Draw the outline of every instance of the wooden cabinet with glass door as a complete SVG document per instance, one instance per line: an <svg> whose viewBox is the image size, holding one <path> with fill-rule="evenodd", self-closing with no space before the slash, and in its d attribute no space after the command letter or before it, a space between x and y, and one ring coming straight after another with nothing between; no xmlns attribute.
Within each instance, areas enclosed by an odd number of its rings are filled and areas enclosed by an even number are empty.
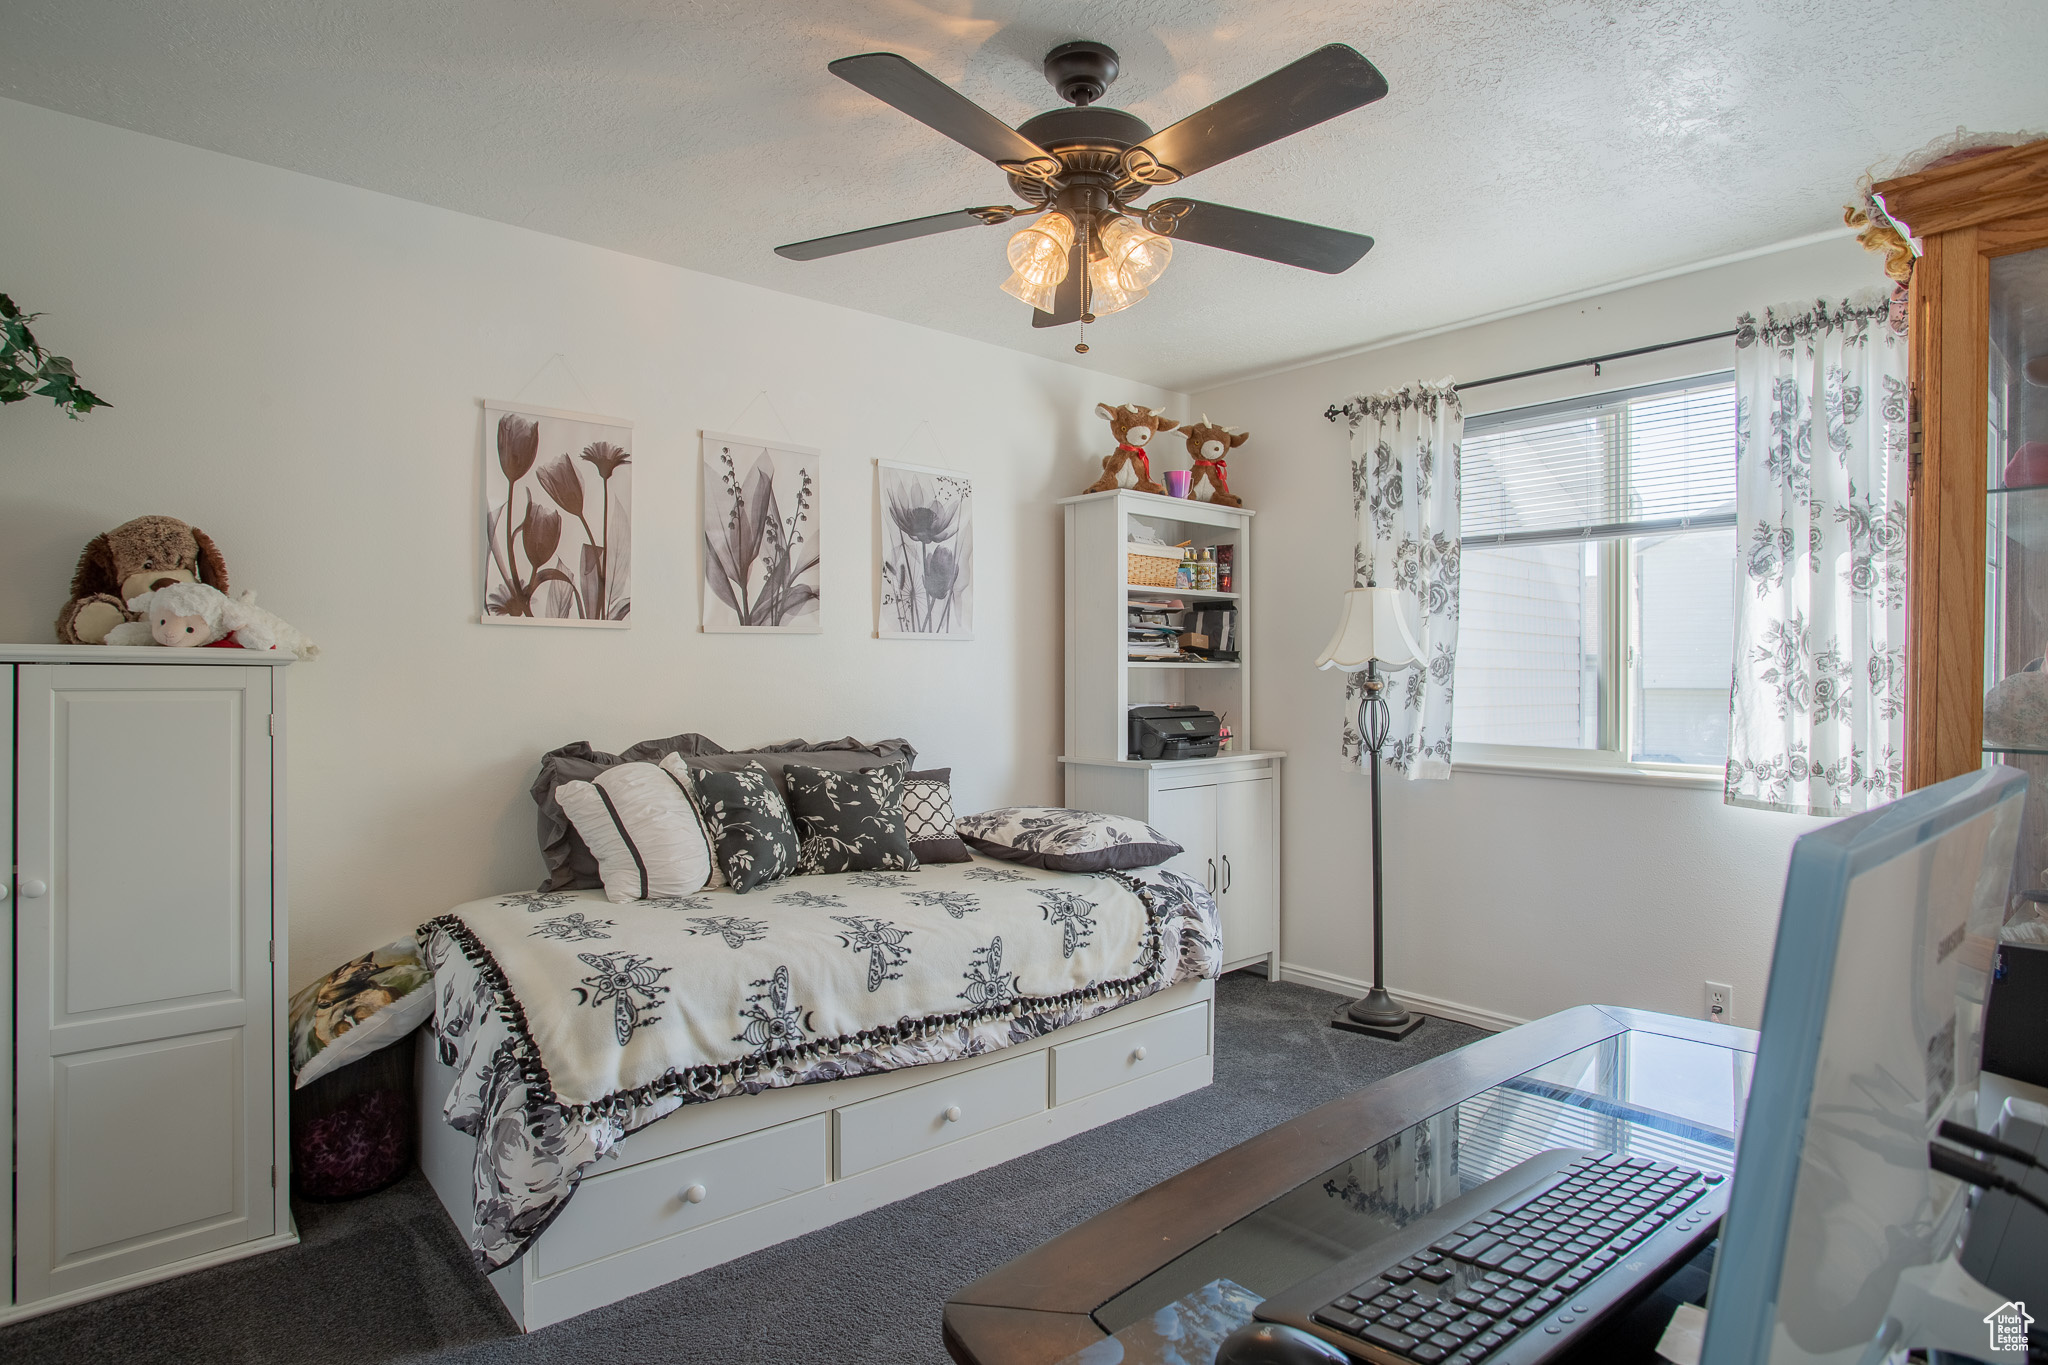
<svg viewBox="0 0 2048 1365"><path fill-rule="evenodd" d="M2048 884L2048 600L2048 140L1942 164L1876 187L1888 213L1914 236L1923 253L1913 269L1911 324L1915 446L1909 519L1907 786L1922 787L1996 761L2023 768L2033 780L2017 870L2021 892Z"/></svg>

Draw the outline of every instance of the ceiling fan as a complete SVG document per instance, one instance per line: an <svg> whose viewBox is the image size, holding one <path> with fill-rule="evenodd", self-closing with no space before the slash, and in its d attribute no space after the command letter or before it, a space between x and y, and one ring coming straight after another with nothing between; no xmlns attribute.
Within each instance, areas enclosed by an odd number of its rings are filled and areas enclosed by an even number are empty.
<svg viewBox="0 0 2048 1365"><path fill-rule="evenodd" d="M1034 219L1012 236L1007 250L1013 273L1001 288L1034 307L1037 328L1085 322L1140 301L1170 261L1175 241L1191 242L1330 274L1347 270L1374 245L1368 236L1178 196L1136 207L1146 193L1380 99L1389 91L1384 76L1358 52L1342 44L1327 45L1158 132L1128 112L1095 104L1120 72L1117 54L1102 42L1076 41L1056 46L1043 61L1046 77L1070 107L1048 110L1013 129L899 54L876 52L833 60L827 70L996 163L1023 204L968 208L780 246L776 253L792 260L810 260L972 226Z"/></svg>

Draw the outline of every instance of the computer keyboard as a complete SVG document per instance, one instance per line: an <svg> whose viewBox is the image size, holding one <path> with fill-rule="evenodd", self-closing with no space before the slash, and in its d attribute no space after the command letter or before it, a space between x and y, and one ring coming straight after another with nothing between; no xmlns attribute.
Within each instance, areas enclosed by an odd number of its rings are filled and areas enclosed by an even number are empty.
<svg viewBox="0 0 2048 1365"><path fill-rule="evenodd" d="M1726 1177L1651 1161L1569 1149L1545 1153L1474 1189L1391 1238L1261 1304L1256 1316L1308 1330L1364 1360L1424 1365L1535 1365L1569 1349L1606 1317L1640 1297L1713 1239L1726 1203Z"/></svg>

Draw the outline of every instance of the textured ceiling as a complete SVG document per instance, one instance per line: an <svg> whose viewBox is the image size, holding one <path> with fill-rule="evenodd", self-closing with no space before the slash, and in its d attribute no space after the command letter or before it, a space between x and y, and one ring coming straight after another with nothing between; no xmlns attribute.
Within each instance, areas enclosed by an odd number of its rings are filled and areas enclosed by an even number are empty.
<svg viewBox="0 0 2048 1365"><path fill-rule="evenodd" d="M1002 293L1004 229L978 228L807 264L772 256L775 244L1007 198L1000 172L959 146L826 74L828 59L872 49L902 52L1012 124L1059 103L1038 69L1047 48L1077 36L1110 42L1126 73L1105 99L1160 127L1328 41L1353 44L1388 75L1389 98L1189 180L1187 194L1373 234L1378 247L1347 274L1333 278L1187 245L1147 301L1090 329L1087 365L1180 389L1830 228L1859 174L1962 124L1993 130L2048 126L2048 5L2038 0L1133 0L834 0L831 4L666 0L6 0L0 94L206 148L1028 351L1071 360L1072 328L1034 333L1028 309Z"/></svg>

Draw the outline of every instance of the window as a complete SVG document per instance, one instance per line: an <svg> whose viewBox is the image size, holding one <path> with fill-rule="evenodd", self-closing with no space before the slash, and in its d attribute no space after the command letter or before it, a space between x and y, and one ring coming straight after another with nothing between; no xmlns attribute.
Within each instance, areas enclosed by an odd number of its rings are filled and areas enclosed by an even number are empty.
<svg viewBox="0 0 2048 1365"><path fill-rule="evenodd" d="M1466 759L1521 758L1548 762L1720 766L1726 759L1736 574L1735 401L1732 376L1724 374L1470 418L1463 439L1461 614L1456 702L1459 749Z"/></svg>

